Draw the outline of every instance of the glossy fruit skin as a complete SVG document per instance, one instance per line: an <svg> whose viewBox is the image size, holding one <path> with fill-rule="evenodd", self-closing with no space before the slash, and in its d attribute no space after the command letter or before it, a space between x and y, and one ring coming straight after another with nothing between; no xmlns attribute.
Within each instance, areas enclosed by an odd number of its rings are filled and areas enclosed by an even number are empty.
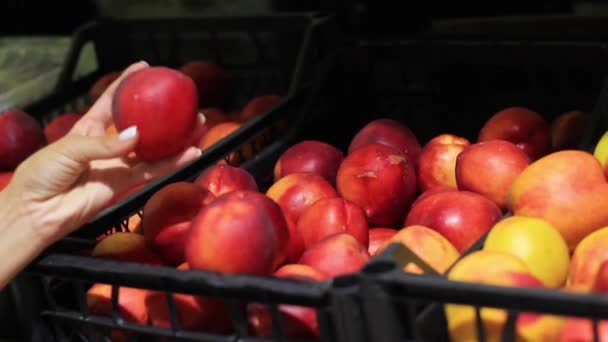
<svg viewBox="0 0 608 342"><path fill-rule="evenodd" d="M0 171L13 171L23 161L47 143L42 128L35 119L20 109L12 109L0 114Z"/></svg>
<svg viewBox="0 0 608 342"><path fill-rule="evenodd" d="M175 155L185 148L190 141L195 129L198 110L198 102L195 83L189 77L175 70L165 67L150 67L134 72L121 81L114 95L112 110L114 121L118 130L121 131L132 126L138 126L139 140L135 150L138 157L144 160L159 160Z"/></svg>

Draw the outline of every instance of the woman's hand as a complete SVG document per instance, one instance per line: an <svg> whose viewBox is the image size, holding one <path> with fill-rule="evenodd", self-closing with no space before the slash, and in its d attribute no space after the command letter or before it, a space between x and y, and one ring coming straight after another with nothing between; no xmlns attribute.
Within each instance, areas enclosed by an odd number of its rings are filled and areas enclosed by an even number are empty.
<svg viewBox="0 0 608 342"><path fill-rule="evenodd" d="M189 162L202 154L198 148L191 147L171 158L156 162L144 162L128 156L133 150L139 137L136 127L128 128L117 136L105 136L105 129L111 122L111 106L113 94L119 82L131 72L148 67L147 63L139 62L128 67L117 80L113 82L99 99L65 137L35 153L17 168L10 183L0 194L0 225L0 245L0 259L6 267L6 261L27 250L23 244L28 243L31 250L13 268L10 278L46 247L81 226L93 217L115 197L142 183L149 181ZM8 280L3 269L0 273L0 287ZM199 124L204 124L204 117L200 115Z"/></svg>

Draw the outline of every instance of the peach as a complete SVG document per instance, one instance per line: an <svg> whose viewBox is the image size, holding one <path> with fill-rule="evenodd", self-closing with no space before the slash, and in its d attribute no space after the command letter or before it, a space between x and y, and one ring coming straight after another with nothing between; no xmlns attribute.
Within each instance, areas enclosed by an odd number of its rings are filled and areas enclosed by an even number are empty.
<svg viewBox="0 0 608 342"><path fill-rule="evenodd" d="M551 125L551 142L552 150L555 151L571 149L578 149L583 137L589 118L589 114L585 112L575 110L563 113L554 119Z"/></svg>
<svg viewBox="0 0 608 342"><path fill-rule="evenodd" d="M306 248L327 236L340 232L345 232L350 234L354 237L364 246L368 247L368 226L364 212L358 206L347 200L340 198L325 198L317 201L305 209L302 213L297 222L297 230L302 237Z"/></svg>
<svg viewBox="0 0 608 342"><path fill-rule="evenodd" d="M301 264L286 264L281 267L275 271L274 276L281 278L285 278L306 280L323 281L326 277L325 275L313 268L309 266Z"/></svg>
<svg viewBox="0 0 608 342"><path fill-rule="evenodd" d="M294 173L313 173L322 177L335 187L337 171L344 158L344 153L333 146L320 141L308 140L296 144L287 149L280 157L275 165L274 172L274 180L276 181L285 176Z"/></svg>
<svg viewBox="0 0 608 342"><path fill-rule="evenodd" d="M267 191L267 196L274 200L281 208L286 217L297 224L298 219L305 209L313 204L317 201L326 198L333 198L338 196L335 190L323 177L310 173L294 173L280 179L271 186Z"/></svg>
<svg viewBox="0 0 608 342"><path fill-rule="evenodd" d="M579 286L591 290L597 277L601 265L608 260L608 227L604 227L586 236L576 247L572 255L569 271L569 284L573 286Z"/></svg>
<svg viewBox="0 0 608 342"><path fill-rule="evenodd" d="M187 182L175 182L164 187L149 198L144 207L142 220L143 234L148 245L154 249L168 264L177 266L185 261L184 248L192 220L204 206L214 200L215 196L205 189L201 188L195 184Z"/></svg>
<svg viewBox="0 0 608 342"><path fill-rule="evenodd" d="M398 223L402 220L415 197L416 191L416 176L413 164L405 155L393 148L382 144L369 144L355 150L346 157L339 168L337 176L337 190L340 195L363 209L370 225L393 225Z"/></svg>
<svg viewBox="0 0 608 342"><path fill-rule="evenodd" d="M533 276L524 262L517 257L506 253L481 250L474 252L464 257L455 264L448 274L448 279L454 281L460 281L502 286L542 288L542 282ZM477 341L477 331L475 309L471 306L455 304L446 304L444 308L448 325L448 329L451 340L456 341ZM557 317L528 313L520 313L515 325L515 337L517 341L551 341L542 338L556 332L561 322ZM485 341L500 341L502 332L506 323L508 315L506 309L482 308L480 314L485 334Z"/></svg>
<svg viewBox="0 0 608 342"><path fill-rule="evenodd" d="M549 152L551 144L551 131L549 125L541 115L529 109L521 107L508 107L494 114L484 125L480 131L478 141L483 141L500 139L510 141L527 154L530 158L533 161L545 155Z"/></svg>
<svg viewBox="0 0 608 342"><path fill-rule="evenodd" d="M569 251L565 241L557 229L544 220L536 218L516 216L511 216L500 221L493 226L486 238L483 249L493 251L509 253L519 257L527 264L532 274L544 283L547 288L559 288L566 282L570 260Z"/></svg>
<svg viewBox="0 0 608 342"><path fill-rule="evenodd" d="M145 299L147 295L147 290L136 288L124 287L120 287L118 293L118 312L121 318L131 322L142 324L147 324L148 318L148 314L145 305ZM96 283L86 292L87 304L91 313L101 315L107 316L111 315L111 293L112 285L106 284Z"/></svg>
<svg viewBox="0 0 608 342"><path fill-rule="evenodd" d="M372 143L377 143L389 146L403 153L412 163L416 164L421 150L421 146L415 134L406 126L394 120L384 118L371 121L360 130L353 138L348 149L348 154L359 148Z"/></svg>
<svg viewBox="0 0 608 342"><path fill-rule="evenodd" d="M132 126L138 126L139 139L135 149L136 156L144 160L159 160L175 155L186 147L194 133L198 117L198 103L196 91L196 87L191 79L178 71L165 67L148 67L134 72L125 77L118 86L113 98L112 113L117 130L122 131Z"/></svg>
<svg viewBox="0 0 608 342"><path fill-rule="evenodd" d="M198 92L199 103L201 107L217 107L223 105L230 95L230 78L226 71L218 65L208 61L200 60L189 62L181 66L179 70L193 80L196 85Z"/></svg>
<svg viewBox="0 0 608 342"><path fill-rule="evenodd" d="M287 246L287 262L297 262L301 256L305 249L303 238L297 228L297 226L292 219L284 215L288 227L289 233L289 240Z"/></svg>
<svg viewBox="0 0 608 342"><path fill-rule="evenodd" d="M205 150L209 148L219 141L228 136L235 131L240 128L240 124L232 121L220 123L210 128L200 141L199 146L201 150Z"/></svg>
<svg viewBox="0 0 608 342"><path fill-rule="evenodd" d="M162 261L148 246L143 236L142 235L129 232L119 232L109 235L97 243L90 256L101 258L129 262L136 262L157 265L163 265Z"/></svg>
<svg viewBox="0 0 608 342"><path fill-rule="evenodd" d="M452 244L443 236L434 230L424 226L418 225L406 227L402 229L382 246L379 253L392 243L401 243L438 273L442 274L459 258L460 254ZM404 266L404 271L412 273L422 274L423 270L412 262Z"/></svg>
<svg viewBox="0 0 608 342"><path fill-rule="evenodd" d="M244 169L223 164L225 165L215 165L206 169L199 175L195 181L196 184L207 190L217 197L224 194L232 191L241 190L258 191L258 186L253 176Z"/></svg>
<svg viewBox="0 0 608 342"><path fill-rule="evenodd" d="M608 187L600 163L589 153L582 151L566 150L552 153L532 163L516 178L511 187L508 207L513 214L544 219L558 229L566 241L571 251L588 234L608 224L608 204L605 200L608 196Z"/></svg>
<svg viewBox="0 0 608 342"><path fill-rule="evenodd" d="M10 182L13 176L13 173L11 172L0 172L0 191L2 191Z"/></svg>
<svg viewBox="0 0 608 342"><path fill-rule="evenodd" d="M240 122L244 123L257 116L270 110L280 102L281 97L277 95L266 95L264 96L259 96L252 99L246 104L240 112L238 116Z"/></svg>
<svg viewBox="0 0 608 342"><path fill-rule="evenodd" d="M89 90L89 96L91 102L95 102L111 84L115 80L121 75L121 71L113 71L107 73L103 75L95 81Z"/></svg>
<svg viewBox="0 0 608 342"><path fill-rule="evenodd" d="M502 215L501 211L493 202L478 194L466 191L446 191L433 194L417 202L411 209L405 220L405 226L421 225L435 230L445 237L461 253L467 250L489 230L497 222L501 219Z"/></svg>
<svg viewBox="0 0 608 342"><path fill-rule="evenodd" d="M397 235L398 230L391 228L375 227L377 228L370 228L368 232L368 239L369 243L368 248L368 253L372 256L376 255L381 253L380 249L385 245L386 241L390 240L396 233Z"/></svg>
<svg viewBox="0 0 608 342"><path fill-rule="evenodd" d="M264 195L253 192L237 191L220 196L201 210L192 223L190 233L185 246L185 257L191 268L231 274L237 273L248 274L269 275L280 265L286 256L286 242L283 237L288 236L286 225L280 227L278 216L274 217L267 208L273 207L272 201L262 201Z"/></svg>
<svg viewBox="0 0 608 342"><path fill-rule="evenodd" d="M470 145L470 142L465 138L449 134L442 134L430 140L421 151L419 157L416 171L420 190L424 192L437 187L447 187L455 189L457 188L455 168L458 155L463 151L466 146Z"/></svg>
<svg viewBox="0 0 608 342"><path fill-rule="evenodd" d="M228 332L231 328L231 322L222 300L206 298L190 295L175 293L173 296L178 320L180 328L193 331L201 331L221 333ZM146 299L146 305L149 315L150 323L154 326L170 328L171 326L170 312L167 301L166 294L163 292L150 291ZM189 264L185 263L180 265L177 269L182 270L189 270Z"/></svg>
<svg viewBox="0 0 608 342"><path fill-rule="evenodd" d="M21 110L17 109L12 109L0 114L0 171L13 171L20 163L46 144L46 140L42 128L36 120Z"/></svg>
<svg viewBox="0 0 608 342"><path fill-rule="evenodd" d="M44 132L46 139L49 144L65 136L80 119L82 115L74 113L65 113L55 118L44 127Z"/></svg>
<svg viewBox="0 0 608 342"><path fill-rule="evenodd" d="M509 190L513 182L520 173L529 165L530 161L527 155L520 149L512 143L504 140L491 140L466 146L457 158L455 168L457 185L459 190L468 190L479 194L491 200L504 211L507 205Z"/></svg>
<svg viewBox="0 0 608 342"><path fill-rule="evenodd" d="M290 245L289 244L293 227L289 227L288 222L280 207L271 199L267 196L258 192L243 190L237 190L223 195L222 198L227 199L235 199L252 201L257 203L265 212L271 220L272 226L274 229L277 248L275 262L273 270L279 267L287 259Z"/></svg>
<svg viewBox="0 0 608 342"><path fill-rule="evenodd" d="M298 263L310 266L330 278L360 271L369 259L369 254L367 250L358 240L348 233L336 233L322 239L311 246L303 253Z"/></svg>
<svg viewBox="0 0 608 342"><path fill-rule="evenodd" d="M319 339L319 330L316 315L316 311L314 308L291 305L279 305L278 310L281 315L281 320L283 327L283 331L286 337L295 338L306 338ZM273 337L271 312L268 306L257 303L253 303L248 306L248 316L249 324L255 336L266 337ZM293 279L307 281L322 281L325 277L308 266L302 265L293 264L284 266L273 275L280 278Z"/></svg>

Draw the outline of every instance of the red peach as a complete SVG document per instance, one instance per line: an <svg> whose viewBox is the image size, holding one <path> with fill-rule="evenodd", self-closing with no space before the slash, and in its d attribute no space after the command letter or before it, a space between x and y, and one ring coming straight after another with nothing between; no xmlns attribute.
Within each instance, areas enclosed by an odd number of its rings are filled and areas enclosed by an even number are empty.
<svg viewBox="0 0 608 342"><path fill-rule="evenodd" d="M456 177L458 189L470 191L477 193L491 200L502 209L506 209L510 187L519 174L529 165L530 161L528 156L520 149L512 143L504 140L491 140L466 146L462 152L458 155L456 163Z"/></svg>
<svg viewBox="0 0 608 342"><path fill-rule="evenodd" d="M583 137L589 118L589 114L581 111L569 111L560 115L554 119L551 125L551 145L553 151L572 149L578 149Z"/></svg>
<svg viewBox="0 0 608 342"><path fill-rule="evenodd" d="M67 134L72 128L82 117L82 115L73 113L65 113L57 117L47 124L44 128L44 132L46 139L49 144L61 138Z"/></svg>
<svg viewBox="0 0 608 342"><path fill-rule="evenodd" d="M2 191L10 182L13 176L13 173L11 172L0 172L0 191Z"/></svg>
<svg viewBox="0 0 608 342"><path fill-rule="evenodd" d="M203 208L194 220L186 243L185 252L186 260L193 269L201 269L217 272L268 275L283 261L286 255L286 241L276 234L284 229L286 236L287 226L278 227L275 218L270 214L267 208L272 206L266 201L261 204L261 194L253 192L243 195L243 191L235 191L218 197L211 203Z"/></svg>
<svg viewBox="0 0 608 342"><path fill-rule="evenodd" d="M302 237L306 248L327 236L340 232L345 232L350 234L354 237L364 246L368 247L368 226L364 212L357 206L351 202L342 198L325 198L317 201L303 211L297 223L297 230Z"/></svg>
<svg viewBox="0 0 608 342"><path fill-rule="evenodd" d="M240 122L244 123L260 114L266 112L275 106L281 99L281 97L277 95L267 95L256 97L249 101L243 108L238 116Z"/></svg>
<svg viewBox="0 0 608 342"><path fill-rule="evenodd" d="M167 185L150 197L143 209L143 235L148 245L158 252L166 262L172 265L178 265L184 262L184 249L190 228L191 222L201 209L216 198L206 189L201 188L195 184L187 182L178 182Z"/></svg>
<svg viewBox="0 0 608 342"><path fill-rule="evenodd" d="M276 256L273 270L282 265L287 258L289 249L290 231L292 228L289 227L286 219L279 205L267 196L257 192L245 190L236 190L221 196L224 199L232 199L247 200L253 202L255 202L263 209L270 219L275 233L276 247Z"/></svg>
<svg viewBox="0 0 608 342"><path fill-rule="evenodd" d="M125 77L118 86L114 95L112 109L113 119L117 129L121 131L132 126L138 126L139 139L135 151L138 157L144 160L154 160L163 159L176 154L185 148L192 138L196 126L198 111L198 103L195 85L190 78L178 71L165 67L149 67L134 72Z"/></svg>
<svg viewBox="0 0 608 342"><path fill-rule="evenodd" d="M319 330L316 315L316 311L314 308L291 305L280 305L278 309L281 315L281 320L285 336L292 338L310 338L314 339L319 337ZM255 336L266 337L273 337L271 312L268 306L257 303L252 303L248 307L249 324ZM286 265L274 273L275 277L308 281L322 281L325 277L309 266L296 264Z"/></svg>
<svg viewBox="0 0 608 342"><path fill-rule="evenodd" d="M224 122L216 125L210 129L208 131L202 138L198 146L203 150L207 149L212 146L217 142L226 137L236 130L240 128L240 124L235 122Z"/></svg>
<svg viewBox="0 0 608 342"><path fill-rule="evenodd" d="M417 174L420 190L424 192L437 187L449 187L455 189L457 188L455 169L456 161L458 156L466 146L470 145L470 142L464 138L449 134L442 134L432 139L425 145L420 154L417 166Z"/></svg>
<svg viewBox="0 0 608 342"><path fill-rule="evenodd" d="M148 312L146 308L145 301L148 291L143 289L126 287L120 287L118 293L118 312L120 317L130 322L146 325L148 321ZM106 316L110 316L112 312L111 296L112 292L112 286L108 284L95 283L86 293L87 304L91 313Z"/></svg>
<svg viewBox="0 0 608 342"><path fill-rule="evenodd" d="M392 147L405 155L411 161L416 165L421 150L421 146L415 134L407 127L396 121L384 118L372 121L362 128L353 138L348 149L349 154L359 148L372 143L378 143Z"/></svg>
<svg viewBox="0 0 608 342"><path fill-rule="evenodd" d="M180 328L187 330L221 333L228 332L231 328L231 322L227 312L225 306L221 300L176 293L172 295ZM163 292L150 291L146 299L146 304L148 311L151 324L158 327L171 328L170 312L167 301L166 294ZM177 269L182 270L189 270L189 264L185 263L180 265Z"/></svg>
<svg viewBox="0 0 608 342"><path fill-rule="evenodd" d="M201 60L197 61L192 61L181 66L180 71L191 78L194 82L198 91L199 102L201 107L214 107L223 105L229 96L230 89L230 77L219 65L206 61Z"/></svg>
<svg viewBox="0 0 608 342"><path fill-rule="evenodd" d="M163 265L162 261L147 245L143 236L139 234L128 232L118 232L107 236L97 243L90 256L101 258L129 262L136 262L157 265Z"/></svg>
<svg viewBox="0 0 608 342"><path fill-rule="evenodd" d="M13 171L20 163L46 144L46 140L42 128L36 120L21 110L17 109L13 109L0 114L0 171Z"/></svg>
<svg viewBox="0 0 608 342"><path fill-rule="evenodd" d="M355 150L345 158L338 171L337 178L337 189L340 195L363 209L370 225L391 225L401 222L415 197L416 191L416 177L413 164L405 155L393 148L382 144L369 144Z"/></svg>
<svg viewBox="0 0 608 342"><path fill-rule="evenodd" d="M113 71L107 73L103 75L90 87L89 92L90 101L95 102L111 84L115 80L121 75L121 71Z"/></svg>
<svg viewBox="0 0 608 342"><path fill-rule="evenodd" d="M321 199L337 197L337 194L333 187L324 179L317 175L309 173L294 173L280 179L271 186L267 191L267 196L274 200L281 208L285 216L297 224L298 219L305 209Z"/></svg>
<svg viewBox="0 0 608 342"><path fill-rule="evenodd" d="M281 155L274 168L274 180L276 181L284 176L294 173L313 173L322 177L335 187L337 171L344 158L344 153L333 146L320 141L309 140L303 141L290 147Z"/></svg>
<svg viewBox="0 0 608 342"><path fill-rule="evenodd" d="M467 250L478 240L497 222L501 219L502 215L501 211L493 202L478 194L466 191L447 191L437 193L418 201L411 209L405 221L405 226L420 225L428 227L435 230L445 237L461 253Z"/></svg>
<svg viewBox="0 0 608 342"><path fill-rule="evenodd" d="M543 156L549 152L551 143L551 132L548 124L541 115L529 109L521 107L509 107L498 112L491 117L484 125L480 131L478 141L483 141L499 139L510 141L525 152L530 158L533 161Z"/></svg>
<svg viewBox="0 0 608 342"><path fill-rule="evenodd" d="M217 197L224 194L232 191L241 190L258 191L258 186L253 176L244 169L223 164L224 165L214 165L204 170L195 181L196 184L209 191Z"/></svg>
<svg viewBox="0 0 608 342"><path fill-rule="evenodd" d="M382 228L378 227L369 229L369 240L368 253L372 256L376 255L376 253L379 253L379 249L385 245L386 241L390 240L398 231L392 228Z"/></svg>
<svg viewBox="0 0 608 342"><path fill-rule="evenodd" d="M366 248L362 245L351 235L347 233L337 233L332 235L328 236L314 244L304 252L299 261L300 264L308 265L331 278L360 271L369 259L369 254Z"/></svg>

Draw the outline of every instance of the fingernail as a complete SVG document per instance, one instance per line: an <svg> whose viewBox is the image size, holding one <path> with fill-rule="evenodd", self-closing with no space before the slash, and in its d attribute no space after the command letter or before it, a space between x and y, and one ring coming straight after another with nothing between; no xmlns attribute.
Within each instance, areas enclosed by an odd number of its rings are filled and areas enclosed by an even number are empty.
<svg viewBox="0 0 608 342"><path fill-rule="evenodd" d="M200 157L202 154L202 150L200 148L196 148L195 146L196 152L196 157Z"/></svg>
<svg viewBox="0 0 608 342"><path fill-rule="evenodd" d="M145 62L147 61L142 60L140 61L139 62L139 63L145 66L149 66L149 63Z"/></svg>
<svg viewBox="0 0 608 342"><path fill-rule="evenodd" d="M132 126L124 130L119 134L118 139L119 140L126 141L124 140L129 140L135 137L138 131L136 126Z"/></svg>
<svg viewBox="0 0 608 342"><path fill-rule="evenodd" d="M206 122L206 118L204 114L205 113L200 112L198 113L199 121L203 124L207 123Z"/></svg>

